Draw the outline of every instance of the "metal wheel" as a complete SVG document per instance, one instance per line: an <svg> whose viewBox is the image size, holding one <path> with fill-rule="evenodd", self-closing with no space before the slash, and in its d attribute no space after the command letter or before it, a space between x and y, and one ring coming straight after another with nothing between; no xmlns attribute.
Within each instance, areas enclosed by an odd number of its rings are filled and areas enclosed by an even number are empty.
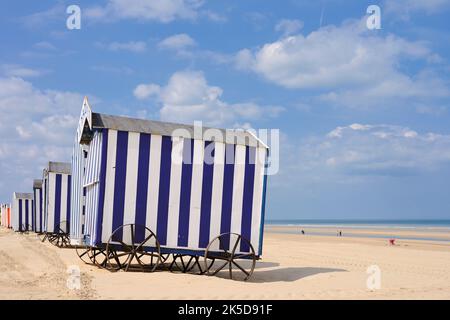
<svg viewBox="0 0 450 320"><path fill-rule="evenodd" d="M155 234L148 228L144 226L132 224L127 224L116 229L112 234L108 241L106 248L106 259L107 257L106 269L113 271L123 270L127 272L130 271L154 272L161 262L160 244Z"/></svg>
<svg viewBox="0 0 450 320"><path fill-rule="evenodd" d="M86 245L82 246L78 246L75 248L78 256L84 263L89 264L91 263L90 254L91 248Z"/></svg>
<svg viewBox="0 0 450 320"><path fill-rule="evenodd" d="M250 242L239 234L233 233L225 233L213 239L209 244L206 250L205 255L204 265L207 275L212 276L218 274L219 272L228 270L228 275L230 279L242 280L246 281L250 278L254 271L256 263L256 257L254 249Z"/></svg>
<svg viewBox="0 0 450 320"><path fill-rule="evenodd" d="M32 225L26 224L22 224L21 233L26 234L28 234L31 229L32 229L31 226Z"/></svg>
<svg viewBox="0 0 450 320"><path fill-rule="evenodd" d="M91 262L96 266L100 268L106 268L107 266L107 260L106 249L93 247L91 249L89 257Z"/></svg>
<svg viewBox="0 0 450 320"><path fill-rule="evenodd" d="M47 237L50 243L60 248L67 247L71 246L70 245L69 232L69 225L67 221L61 221L55 233L47 233Z"/></svg>

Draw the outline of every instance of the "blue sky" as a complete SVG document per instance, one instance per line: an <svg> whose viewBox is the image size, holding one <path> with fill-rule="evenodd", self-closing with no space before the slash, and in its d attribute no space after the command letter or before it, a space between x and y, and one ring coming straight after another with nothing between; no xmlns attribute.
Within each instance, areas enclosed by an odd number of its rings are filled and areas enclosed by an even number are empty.
<svg viewBox="0 0 450 320"><path fill-rule="evenodd" d="M231 1L167 0L41 1L9 0L0 2L0 106L3 118L0 122L0 199L5 202L11 198L12 191L30 191L33 178L39 178L46 160L70 161L72 143L83 97L88 95L94 111L136 117L191 123L196 119L213 126L280 129L280 172L269 178L267 213L269 219L321 218L450 218L450 21L450 1L441 0L353 1L336 0L322 1ZM65 9L73 3L81 7L81 30L67 30ZM371 3L381 7L381 30L368 30L366 26L366 9Z"/></svg>

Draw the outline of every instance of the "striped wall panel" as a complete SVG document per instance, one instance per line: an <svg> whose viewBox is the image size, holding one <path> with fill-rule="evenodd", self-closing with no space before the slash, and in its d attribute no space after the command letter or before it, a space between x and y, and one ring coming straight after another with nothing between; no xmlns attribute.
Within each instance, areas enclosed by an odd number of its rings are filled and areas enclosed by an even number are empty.
<svg viewBox="0 0 450 320"><path fill-rule="evenodd" d="M266 154L267 149L240 145L230 145L222 143L112 130L103 129L97 133L98 139L94 157L89 155L91 170L86 176L93 173L94 177L84 181L88 184L99 179L100 183L93 183L97 188L91 199L86 201L86 234L90 240L90 245L98 245L106 243L114 230L124 224L133 223L145 225L156 233L162 247L177 249L204 250L210 240L224 232L233 232L241 234L251 241L257 253L261 255L261 246L264 182ZM129 241L130 236L125 230L125 234L119 234L117 240ZM240 252L248 252L249 248L241 245Z"/></svg>
<svg viewBox="0 0 450 320"><path fill-rule="evenodd" d="M42 188L34 188L33 191L34 200L33 209L33 218L34 222L33 226L34 226L33 230L38 233L40 233L44 231L43 224L43 192Z"/></svg>
<svg viewBox="0 0 450 320"><path fill-rule="evenodd" d="M12 217L12 226L13 230L18 232L31 231L32 229L32 223L33 201L33 194L21 194L21 196L14 195L13 200L13 205L12 203L13 208Z"/></svg>
<svg viewBox="0 0 450 320"><path fill-rule="evenodd" d="M44 178L44 183L45 189L44 193L45 199L44 213L45 221L45 231L49 233L55 233L59 232L62 222L66 221L68 226L70 226L70 217L71 195L71 175L51 172L47 172Z"/></svg>

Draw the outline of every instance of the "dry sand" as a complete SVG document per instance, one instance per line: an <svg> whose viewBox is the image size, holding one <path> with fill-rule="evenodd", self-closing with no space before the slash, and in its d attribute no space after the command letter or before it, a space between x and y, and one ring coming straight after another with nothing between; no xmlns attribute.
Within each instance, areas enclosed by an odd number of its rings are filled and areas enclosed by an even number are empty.
<svg viewBox="0 0 450 320"><path fill-rule="evenodd" d="M234 281L218 277L211 277L162 271L153 273L111 273L83 263L77 256L74 249L58 249L47 242L42 244L35 234L22 235L0 228L0 299L450 299L450 242L399 240L397 246L389 246L386 240L380 239L296 235L267 232L265 236L263 259L257 263L257 267L251 280L247 282ZM381 271L381 288L377 290L367 290L367 268L371 265L377 265ZM82 283L80 291L67 289L68 267L74 265L80 267Z"/></svg>

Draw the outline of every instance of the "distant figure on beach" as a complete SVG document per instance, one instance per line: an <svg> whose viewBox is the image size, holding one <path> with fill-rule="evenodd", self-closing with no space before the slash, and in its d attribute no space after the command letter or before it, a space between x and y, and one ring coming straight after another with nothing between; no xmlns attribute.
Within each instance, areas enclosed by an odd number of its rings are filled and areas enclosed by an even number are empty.
<svg viewBox="0 0 450 320"><path fill-rule="evenodd" d="M342 231L339 231L339 236L342 237Z"/></svg>
<svg viewBox="0 0 450 320"><path fill-rule="evenodd" d="M306 234L305 233L305 231L303 230L301 230L302 235Z"/></svg>

